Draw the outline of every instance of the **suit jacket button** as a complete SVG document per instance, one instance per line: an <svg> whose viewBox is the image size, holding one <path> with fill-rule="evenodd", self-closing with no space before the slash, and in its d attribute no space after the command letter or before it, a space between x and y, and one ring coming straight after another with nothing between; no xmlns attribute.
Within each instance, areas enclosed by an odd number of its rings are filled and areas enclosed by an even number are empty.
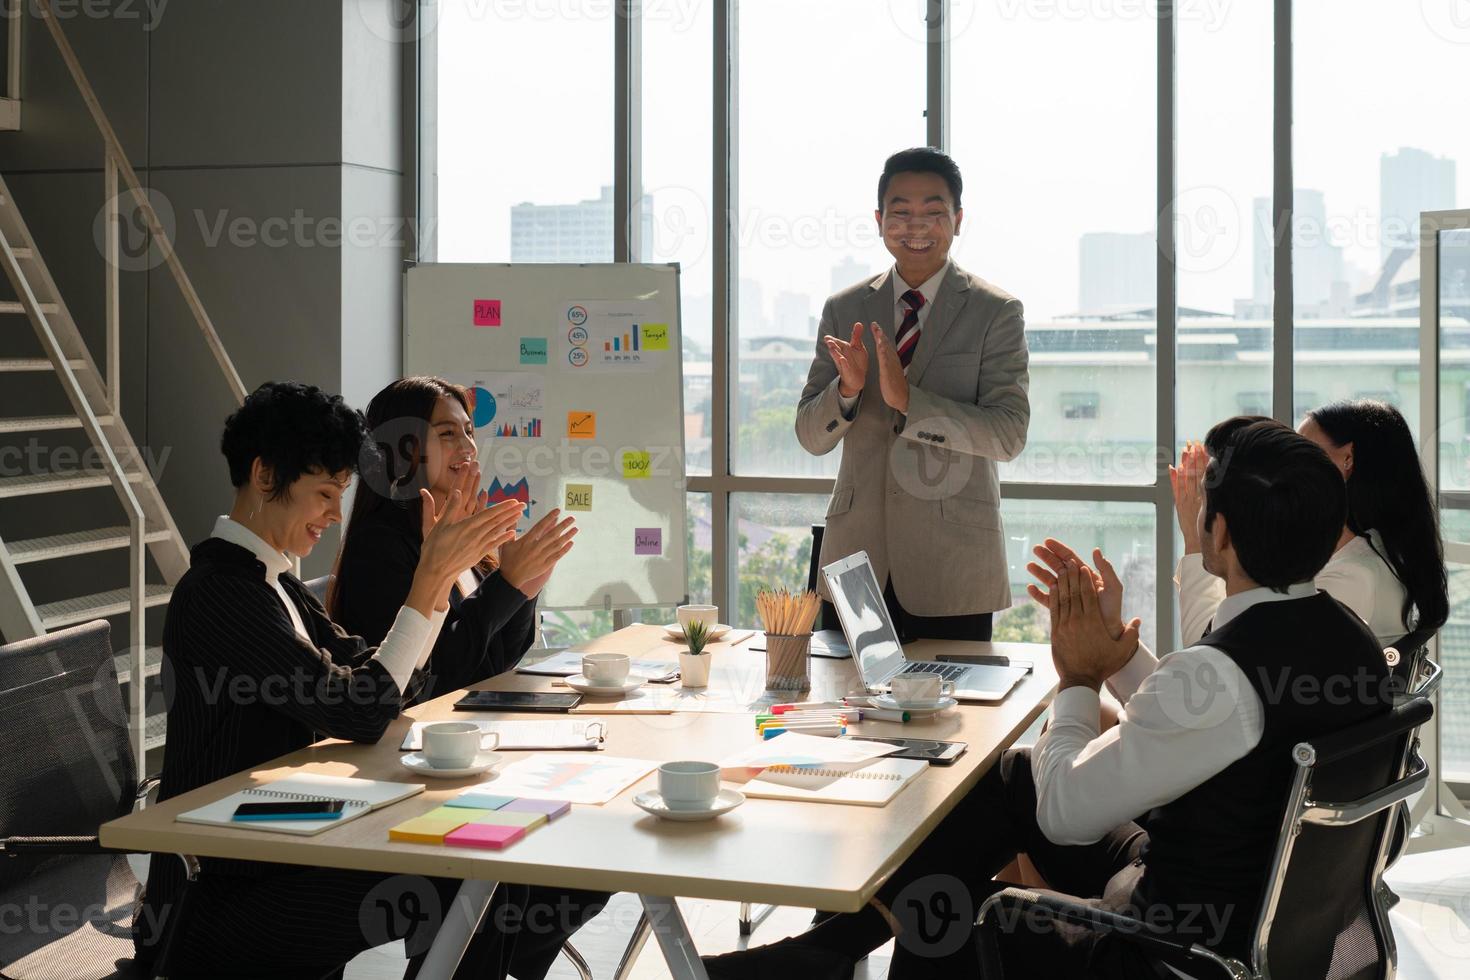
<svg viewBox="0 0 1470 980"><path fill-rule="evenodd" d="M946 436L940 435L935 438L937 442L941 443L945 442Z"/></svg>
<svg viewBox="0 0 1470 980"><path fill-rule="evenodd" d="M835 420L831 420L826 427L826 431L830 432L835 430L838 426L838 422Z"/></svg>

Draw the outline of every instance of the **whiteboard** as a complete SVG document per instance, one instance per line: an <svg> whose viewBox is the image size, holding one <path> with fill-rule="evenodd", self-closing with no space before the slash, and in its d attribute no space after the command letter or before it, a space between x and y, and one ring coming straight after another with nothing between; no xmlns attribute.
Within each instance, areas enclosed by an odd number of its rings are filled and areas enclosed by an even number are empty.
<svg viewBox="0 0 1470 980"><path fill-rule="evenodd" d="M403 363L406 375L436 375L469 388L483 480L493 499L515 496L527 503L520 526L523 530L555 507L576 518L580 533L541 594L542 608L589 609L676 605L686 601L686 524L681 333L678 264L420 264L406 272Z"/></svg>

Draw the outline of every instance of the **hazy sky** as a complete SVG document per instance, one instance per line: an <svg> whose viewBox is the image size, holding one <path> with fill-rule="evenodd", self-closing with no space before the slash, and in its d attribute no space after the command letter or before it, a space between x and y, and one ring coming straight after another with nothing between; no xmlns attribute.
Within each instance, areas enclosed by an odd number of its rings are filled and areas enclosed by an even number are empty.
<svg viewBox="0 0 1470 980"><path fill-rule="evenodd" d="M963 265L1022 298L1033 321L1076 310L1078 237L1088 231L1149 232L1155 213L1155 24L1148 4L1127 0L954 0L951 148L966 176L966 217L955 255ZM740 0L740 275L761 283L768 313L781 290L807 295L814 316L831 287L831 268L849 254L877 272L889 263L872 223L876 179L887 152L924 141L922 0ZM509 207L516 202L560 203L592 198L612 179L613 0L439 0L440 260L497 261L509 259ZM1470 58L1470 15L1455 19L1454 0L1296 0L1295 184L1324 191L1335 238L1355 266L1376 265L1379 157L1403 145L1459 161L1459 205L1470 203L1470 90L1463 71ZM1180 303L1224 312L1251 291L1251 201L1271 188L1271 12L1265 0L1180 0L1178 55L1178 176L1181 211ZM686 296L709 291L711 0L647 0L644 39L644 185L654 196L658 229L652 258L684 262Z"/></svg>

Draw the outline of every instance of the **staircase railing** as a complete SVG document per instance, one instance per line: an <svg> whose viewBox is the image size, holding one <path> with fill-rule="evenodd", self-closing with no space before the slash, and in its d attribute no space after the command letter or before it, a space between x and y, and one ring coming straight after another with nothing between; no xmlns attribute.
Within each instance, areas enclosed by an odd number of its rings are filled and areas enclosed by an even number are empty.
<svg viewBox="0 0 1470 980"><path fill-rule="evenodd" d="M52 9L52 0L47 0L36 9L61 56L101 138L104 151L104 188L106 196L104 228L106 347L103 382L110 412L120 420L120 237L121 233L119 181L132 199L226 381L236 404L242 403L247 391L174 247L174 243L132 167L114 129ZM131 736L137 765L145 767L146 715L145 653L146 645L146 517L122 465L45 314L21 271L10 243L0 236L0 247L8 270L14 269L18 296L34 324L87 434L100 455L111 482L128 516L130 533L129 588L129 648L131 659L129 709ZM8 99L20 99L21 5L16 5L8 23L6 85Z"/></svg>

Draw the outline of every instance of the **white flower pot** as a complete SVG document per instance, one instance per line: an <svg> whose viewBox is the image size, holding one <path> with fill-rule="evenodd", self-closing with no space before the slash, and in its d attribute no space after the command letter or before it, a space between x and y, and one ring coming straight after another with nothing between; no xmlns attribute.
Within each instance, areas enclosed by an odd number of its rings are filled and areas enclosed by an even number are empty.
<svg viewBox="0 0 1470 980"><path fill-rule="evenodd" d="M693 655L682 651L680 655L681 686L687 688L703 688L708 686L712 654Z"/></svg>

